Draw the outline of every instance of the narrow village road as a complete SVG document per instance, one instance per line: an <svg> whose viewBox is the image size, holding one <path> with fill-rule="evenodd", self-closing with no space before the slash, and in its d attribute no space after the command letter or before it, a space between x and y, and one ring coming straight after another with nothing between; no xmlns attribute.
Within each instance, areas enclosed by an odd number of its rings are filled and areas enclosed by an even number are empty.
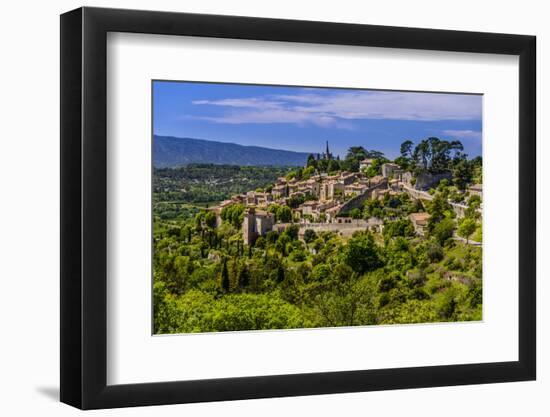
<svg viewBox="0 0 550 417"><path fill-rule="evenodd" d="M476 246L480 246L483 244L480 242L474 241L470 239L468 240L460 236L459 236L455 233L453 236L453 240L455 240L460 241L469 245Z"/></svg>

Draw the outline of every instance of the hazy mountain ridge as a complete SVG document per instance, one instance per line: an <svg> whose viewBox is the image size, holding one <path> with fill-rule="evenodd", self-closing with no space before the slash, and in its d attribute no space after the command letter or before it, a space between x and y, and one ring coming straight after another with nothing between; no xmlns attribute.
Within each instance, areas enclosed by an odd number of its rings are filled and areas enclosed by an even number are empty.
<svg viewBox="0 0 550 417"><path fill-rule="evenodd" d="M155 135L153 145L153 165L158 168L183 166L192 163L205 163L253 166L304 166L307 160L308 153L297 152L273 149L255 146L246 146L237 144L190 138L181 138Z"/></svg>

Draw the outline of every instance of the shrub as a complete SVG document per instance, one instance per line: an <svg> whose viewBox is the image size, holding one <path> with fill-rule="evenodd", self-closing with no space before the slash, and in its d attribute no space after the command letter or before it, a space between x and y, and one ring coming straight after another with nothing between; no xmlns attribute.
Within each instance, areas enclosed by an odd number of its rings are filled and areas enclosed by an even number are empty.
<svg viewBox="0 0 550 417"><path fill-rule="evenodd" d="M438 242L431 242L428 246L426 252L427 256L430 261L430 262L434 263L438 262L442 260L444 256L443 248L441 246Z"/></svg>
<svg viewBox="0 0 550 417"><path fill-rule="evenodd" d="M379 268L382 264L378 248L371 233L361 233L351 238L346 247L344 253L344 261L356 272L360 274Z"/></svg>
<svg viewBox="0 0 550 417"><path fill-rule="evenodd" d="M446 241L452 237L455 227L454 221L449 218L445 218L437 223L434 228L432 234L436 239L440 245L444 245Z"/></svg>
<svg viewBox="0 0 550 417"><path fill-rule="evenodd" d="M317 237L317 235L315 231L311 229L306 229L304 233L304 241L308 244L315 240Z"/></svg>

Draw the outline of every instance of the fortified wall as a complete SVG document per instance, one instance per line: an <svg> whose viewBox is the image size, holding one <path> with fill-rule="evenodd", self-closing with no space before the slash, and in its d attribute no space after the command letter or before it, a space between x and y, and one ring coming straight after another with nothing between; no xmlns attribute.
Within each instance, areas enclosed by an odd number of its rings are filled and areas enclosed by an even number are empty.
<svg viewBox="0 0 550 417"><path fill-rule="evenodd" d="M381 232L383 225L383 221L376 218L371 218L367 220L359 219L341 218L339 222L329 223L296 223L292 224L299 227L298 235L301 240L303 238L305 231L309 229L313 230L317 233L326 232L334 232L344 237L350 236L357 231L371 230ZM281 232L291 225L291 223L282 223L274 225L273 230Z"/></svg>
<svg viewBox="0 0 550 417"><path fill-rule="evenodd" d="M405 185L404 184L403 190L409 194L412 198L418 200L431 201L434 197L427 192L411 188ZM463 204L453 202L449 202L451 205L458 218L461 218L465 216L465 212L468 206ZM478 209L477 211L482 215L482 210Z"/></svg>

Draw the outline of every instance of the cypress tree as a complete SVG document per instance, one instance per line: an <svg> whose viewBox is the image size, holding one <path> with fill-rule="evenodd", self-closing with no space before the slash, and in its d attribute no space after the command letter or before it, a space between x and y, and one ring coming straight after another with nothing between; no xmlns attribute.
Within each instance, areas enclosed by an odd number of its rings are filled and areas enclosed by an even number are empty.
<svg viewBox="0 0 550 417"><path fill-rule="evenodd" d="M238 259L237 257L233 257L233 261L230 270L229 268L230 276L230 282L231 282L238 286L238 280L239 270L238 263Z"/></svg>
<svg viewBox="0 0 550 417"><path fill-rule="evenodd" d="M284 281L285 277L285 272L283 267L281 266L283 265L279 265L278 267L277 274L277 282L280 283Z"/></svg>
<svg viewBox="0 0 550 417"><path fill-rule="evenodd" d="M246 265L245 264L241 270L240 269L239 276L239 286L242 288L248 287L250 279L248 269Z"/></svg>
<svg viewBox="0 0 550 417"><path fill-rule="evenodd" d="M230 286L229 275L227 265L227 259L224 259L221 276L221 286L223 291L227 293L228 291L229 293Z"/></svg>

